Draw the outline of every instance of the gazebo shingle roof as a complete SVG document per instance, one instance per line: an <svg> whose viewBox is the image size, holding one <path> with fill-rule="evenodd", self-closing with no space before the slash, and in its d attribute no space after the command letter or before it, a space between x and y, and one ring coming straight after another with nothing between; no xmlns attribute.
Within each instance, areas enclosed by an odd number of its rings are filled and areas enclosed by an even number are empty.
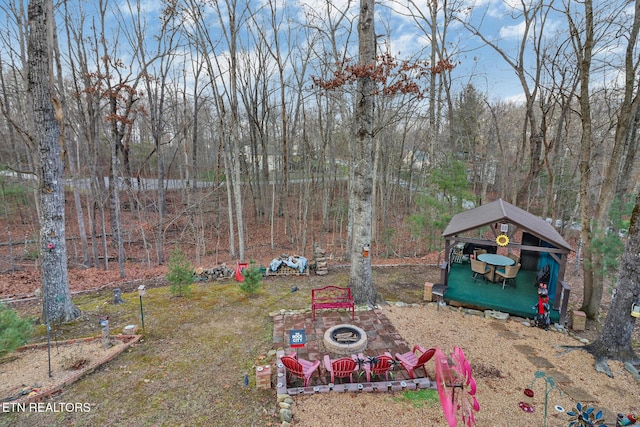
<svg viewBox="0 0 640 427"><path fill-rule="evenodd" d="M461 212L453 216L443 233L443 237L449 238L480 227L498 222L508 222L526 230L533 235L559 248L563 248L569 251L574 250L564 239L553 226L544 220L501 199L496 200L481 206Z"/></svg>

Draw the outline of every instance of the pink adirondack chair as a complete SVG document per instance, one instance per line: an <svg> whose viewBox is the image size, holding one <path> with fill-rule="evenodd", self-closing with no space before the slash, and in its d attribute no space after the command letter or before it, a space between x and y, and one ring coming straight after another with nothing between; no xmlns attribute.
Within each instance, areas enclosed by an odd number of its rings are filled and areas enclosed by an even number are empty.
<svg viewBox="0 0 640 427"><path fill-rule="evenodd" d="M321 375L320 366L320 360L313 362L298 358L296 352L282 357L281 356L281 361L285 367L287 372L287 378L288 380L293 376L304 380L304 387L307 387L312 375L317 371L319 377Z"/></svg>
<svg viewBox="0 0 640 427"><path fill-rule="evenodd" d="M353 373L357 371L357 362L353 358L345 357L332 360L330 359L329 355L324 355L324 364L325 368L330 375L330 382L335 384L335 378L344 378L349 377L351 383L353 381Z"/></svg>
<svg viewBox="0 0 640 427"><path fill-rule="evenodd" d="M426 378L428 375L426 367L426 363L432 358L435 353L435 348L425 349L419 345L415 345L412 351L402 354L396 353L396 357L403 367L408 373L411 379L417 378L415 371L422 366ZM419 351L419 355L415 353Z"/></svg>

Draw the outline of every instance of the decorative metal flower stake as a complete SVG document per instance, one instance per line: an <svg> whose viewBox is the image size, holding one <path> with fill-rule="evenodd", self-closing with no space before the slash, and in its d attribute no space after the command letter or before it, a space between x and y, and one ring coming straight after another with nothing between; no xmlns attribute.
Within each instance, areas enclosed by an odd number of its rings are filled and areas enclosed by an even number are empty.
<svg viewBox="0 0 640 427"><path fill-rule="evenodd" d="M528 388L529 390L533 390L533 386L538 379L542 379L545 383L544 406L544 418L543 427L547 427L548 401L549 395L555 388L555 382L551 376L542 371L537 371L534 375L534 380Z"/></svg>
<svg viewBox="0 0 640 427"><path fill-rule="evenodd" d="M476 383L472 375L472 370L470 364L466 358L462 349L456 346L452 354L450 359L443 353L441 349L437 348L434 356L436 365L436 379L440 400L444 415L450 427L456 427L459 416L463 424L468 427L476 425L475 414L480 408L479 404L475 396L476 392Z"/></svg>
<svg viewBox="0 0 640 427"><path fill-rule="evenodd" d="M570 422L568 427L583 427L598 426L607 427L604 420L602 411L595 412L595 408L584 406L578 401L575 408L567 412L570 417Z"/></svg>

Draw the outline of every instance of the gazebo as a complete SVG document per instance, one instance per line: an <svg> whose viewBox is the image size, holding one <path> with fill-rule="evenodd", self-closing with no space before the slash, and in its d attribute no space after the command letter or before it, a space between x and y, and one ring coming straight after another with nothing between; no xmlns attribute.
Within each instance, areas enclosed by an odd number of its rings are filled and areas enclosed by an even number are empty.
<svg viewBox="0 0 640 427"><path fill-rule="evenodd" d="M550 223L501 199L458 213L453 217L443 233L445 241L444 261L441 281L447 289L445 299L465 305L491 308L526 316L526 311L512 307L508 302L513 302L522 297L527 305L530 298L536 298L535 277L538 271L545 266L549 265L549 297L559 323L564 326L570 290L564 279L567 256L573 249ZM464 264L476 248L482 248L491 253L501 252L519 252L521 268L512 293L496 293L488 300L489 288L485 287L483 292L462 296L467 290L476 290L477 286L473 287L469 268ZM455 300L458 293L460 300ZM453 289L459 286L458 292ZM497 292L492 288L490 293Z"/></svg>

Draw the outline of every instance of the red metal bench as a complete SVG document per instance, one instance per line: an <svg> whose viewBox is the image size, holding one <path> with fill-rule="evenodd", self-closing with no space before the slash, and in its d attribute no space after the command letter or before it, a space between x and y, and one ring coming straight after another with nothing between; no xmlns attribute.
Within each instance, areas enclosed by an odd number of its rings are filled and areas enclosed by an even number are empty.
<svg viewBox="0 0 640 427"><path fill-rule="evenodd" d="M354 319L354 300L351 294L351 289L347 288L332 286L327 286L325 287L316 289L312 289L312 318L315 322L315 314L317 309L350 309L352 320Z"/></svg>

